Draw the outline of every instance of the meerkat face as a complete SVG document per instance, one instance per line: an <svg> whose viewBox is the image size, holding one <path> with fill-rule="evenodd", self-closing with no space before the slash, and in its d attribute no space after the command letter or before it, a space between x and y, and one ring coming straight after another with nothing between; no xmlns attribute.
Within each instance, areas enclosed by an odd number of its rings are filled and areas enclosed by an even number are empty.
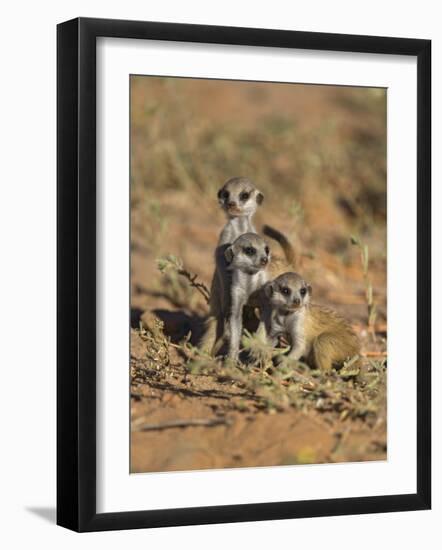
<svg viewBox="0 0 442 550"><path fill-rule="evenodd" d="M270 301L273 307L284 310L287 312L291 312L299 310L309 303L312 292L312 288L298 273L284 273L266 285L265 290L266 294Z"/></svg>
<svg viewBox="0 0 442 550"><path fill-rule="evenodd" d="M252 233L246 233L237 238L232 245L227 248L225 252L225 257L228 264L228 269L231 270L237 269L251 275L265 269L270 260L270 250L268 245L259 235Z"/></svg>
<svg viewBox="0 0 442 550"><path fill-rule="evenodd" d="M262 193L258 190L250 179L245 177L235 177L226 181L222 188L218 192L218 199L219 203L222 208L230 218L242 216L249 216L254 214L257 208L263 201L264 197Z"/></svg>

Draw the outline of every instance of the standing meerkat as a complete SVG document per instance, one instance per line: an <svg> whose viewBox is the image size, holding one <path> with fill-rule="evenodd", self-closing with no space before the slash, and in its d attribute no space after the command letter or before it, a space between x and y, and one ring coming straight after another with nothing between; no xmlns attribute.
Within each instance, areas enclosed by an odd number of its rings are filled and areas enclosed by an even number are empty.
<svg viewBox="0 0 442 550"><path fill-rule="evenodd" d="M233 177L226 181L217 194L219 204L227 216L227 221L219 237L218 246L227 244L231 244L241 235L247 233L256 233L252 219L259 205L261 205L264 199L264 195L260 192L249 178L243 177Z"/></svg>
<svg viewBox="0 0 442 550"><path fill-rule="evenodd" d="M223 299L221 306L221 314L219 320L220 326L220 334L214 346L215 355L226 342L228 346L227 356L235 361L238 357L243 325L243 311L248 302L250 296L264 285L268 279L265 269L270 261L270 251L268 245L259 235L252 233L247 233L237 238L232 245L228 246L224 252L226 267L222 283L223 287L221 295Z"/></svg>
<svg viewBox="0 0 442 550"><path fill-rule="evenodd" d="M310 366L324 370L331 369L333 365L338 365L360 353L360 344L358 338L347 321L340 317L333 311L327 308L309 303L312 292L311 286L297 273L289 272L281 275L264 286L262 292L264 298L260 307L261 319L264 325L269 343L276 347L280 337L288 338L291 347L286 356L297 361L303 358Z"/></svg>
<svg viewBox="0 0 442 550"><path fill-rule="evenodd" d="M226 300L224 293L227 268L225 251L237 238L246 233L256 233L252 219L259 205L265 200L263 195L249 178L243 177L233 177L226 181L217 194L219 204L227 216L227 221L220 234L215 252L215 270L211 284L209 308L209 316L205 324L205 331L199 346L203 350L213 354L215 344L222 336L224 319L223 306Z"/></svg>

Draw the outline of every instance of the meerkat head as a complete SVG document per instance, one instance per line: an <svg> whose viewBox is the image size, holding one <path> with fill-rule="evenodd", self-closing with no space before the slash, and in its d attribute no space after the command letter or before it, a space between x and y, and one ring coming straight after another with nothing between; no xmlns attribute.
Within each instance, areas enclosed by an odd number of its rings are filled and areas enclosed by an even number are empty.
<svg viewBox="0 0 442 550"><path fill-rule="evenodd" d="M309 303L312 292L312 288L298 273L288 272L279 276L265 286L265 293L273 307L290 312L299 310Z"/></svg>
<svg viewBox="0 0 442 550"><path fill-rule="evenodd" d="M245 177L233 177L225 182L221 189L218 192L218 202L229 218L244 216L250 216L254 214L258 206L263 202L264 198L263 194L258 190L250 179Z"/></svg>
<svg viewBox="0 0 442 550"><path fill-rule="evenodd" d="M237 269L251 275L265 269L270 260L270 250L268 245L259 235L252 233L246 233L237 238L225 251L224 255L228 264L228 269L231 270Z"/></svg>

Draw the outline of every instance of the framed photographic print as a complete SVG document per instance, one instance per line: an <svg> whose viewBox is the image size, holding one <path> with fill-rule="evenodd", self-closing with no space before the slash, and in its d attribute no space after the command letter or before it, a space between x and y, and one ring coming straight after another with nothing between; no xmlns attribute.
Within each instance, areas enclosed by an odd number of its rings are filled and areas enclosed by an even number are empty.
<svg viewBox="0 0 442 550"><path fill-rule="evenodd" d="M431 504L430 178L431 44L429 40L79 18L58 25L58 417L57 524L74 530L90 531L428 509Z"/></svg>

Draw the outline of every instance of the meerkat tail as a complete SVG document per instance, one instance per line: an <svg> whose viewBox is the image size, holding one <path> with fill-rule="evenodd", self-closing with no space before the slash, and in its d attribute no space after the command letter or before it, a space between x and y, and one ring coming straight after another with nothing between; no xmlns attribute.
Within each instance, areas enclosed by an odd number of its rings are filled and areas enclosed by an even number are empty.
<svg viewBox="0 0 442 550"><path fill-rule="evenodd" d="M268 225L263 225L263 233L270 238L278 242L283 250L287 261L291 266L295 267L296 261L296 255L293 247L285 235Z"/></svg>

